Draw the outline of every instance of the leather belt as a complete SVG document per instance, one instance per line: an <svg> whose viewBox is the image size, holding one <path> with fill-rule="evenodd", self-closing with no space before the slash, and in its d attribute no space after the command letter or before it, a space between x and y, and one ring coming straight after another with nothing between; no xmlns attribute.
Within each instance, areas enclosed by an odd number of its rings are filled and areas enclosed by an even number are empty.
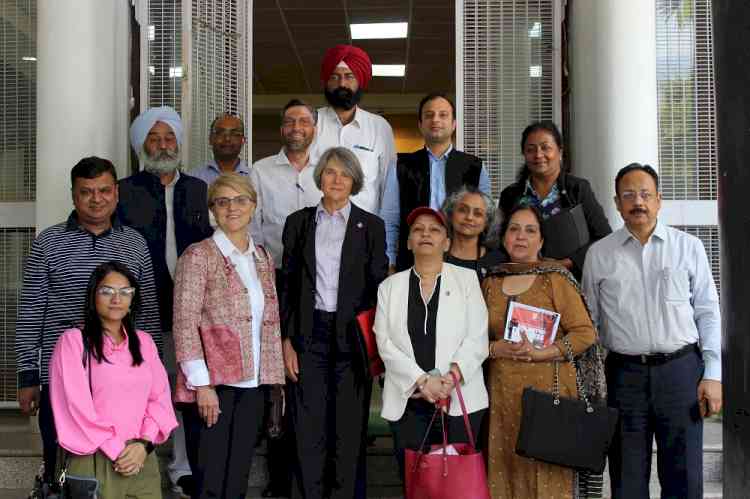
<svg viewBox="0 0 750 499"><path fill-rule="evenodd" d="M621 354L613 351L609 352L608 356L613 358L613 360L621 362L634 363L644 365L661 365L673 360L683 357L693 352L701 354L696 342L685 346L671 353L658 353L652 354L630 355Z"/></svg>

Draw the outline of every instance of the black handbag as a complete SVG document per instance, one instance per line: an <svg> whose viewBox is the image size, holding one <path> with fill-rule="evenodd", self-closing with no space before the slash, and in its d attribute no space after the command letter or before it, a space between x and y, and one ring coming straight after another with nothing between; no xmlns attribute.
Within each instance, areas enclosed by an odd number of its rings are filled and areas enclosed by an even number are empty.
<svg viewBox="0 0 750 499"><path fill-rule="evenodd" d="M563 338L567 351L567 359L576 369L576 381L580 400L559 396L559 362L554 361L553 393L541 391L528 387L524 389L522 397L522 418L516 448L516 454L529 458L582 471L602 473L605 467L607 453L615 431L618 419L618 411L603 404L591 402L581 380L568 340Z"/></svg>
<svg viewBox="0 0 750 499"><path fill-rule="evenodd" d="M60 499L98 499L100 483L98 479L94 477L86 477L68 474L68 468L70 455L67 451L63 451L65 455L63 467L60 473L58 480L61 492ZM91 376L92 364L92 357L87 342L82 338L84 346L84 367L87 367L89 387L91 394L93 395ZM94 453L94 468L96 471L96 456Z"/></svg>
<svg viewBox="0 0 750 499"><path fill-rule="evenodd" d="M264 425L267 437L273 439L277 439L284 435L284 426L285 398L282 385L269 385L266 391L266 400L264 417L265 421Z"/></svg>

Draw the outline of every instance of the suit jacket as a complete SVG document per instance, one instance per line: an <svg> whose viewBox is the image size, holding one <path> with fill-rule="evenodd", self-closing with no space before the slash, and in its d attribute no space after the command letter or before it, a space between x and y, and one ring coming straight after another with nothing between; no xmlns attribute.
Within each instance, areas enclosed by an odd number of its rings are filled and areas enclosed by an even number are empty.
<svg viewBox="0 0 750 499"><path fill-rule="evenodd" d="M468 413L488 407L488 396L483 377L482 364L488 355L488 314L476 272L444 262L442 273L436 328L435 366L442 373L448 373L451 363L457 363L463 376L461 388ZM382 418L391 421L397 421L402 417L409 397L414 393L416 380L425 373L417 364L407 326L410 269L392 275L382 283L379 289L374 329L380 355L385 365L385 380L383 392ZM460 405L455 390L451 396L450 415L461 415Z"/></svg>
<svg viewBox="0 0 750 499"><path fill-rule="evenodd" d="M375 307L378 286L387 274L387 264L384 222L378 217L352 204L342 247L337 300L336 330L338 347L343 351L354 351L353 334L354 320L357 313ZM279 297L281 313L282 337L291 339L297 352L305 350L312 331L316 284L315 233L316 225L315 215L317 207L307 207L288 215L283 232L282 284Z"/></svg>
<svg viewBox="0 0 750 499"><path fill-rule="evenodd" d="M579 281L582 274L586 254L591 244L600 239L610 234L612 231L607 218L601 206L598 202L588 181L561 171L558 177L557 182L563 208L571 208L578 204L582 205L590 236L590 242L568 257L573 261L574 267L571 271ZM503 189L500 196L499 206L505 217L524 194L527 180L523 179Z"/></svg>
<svg viewBox="0 0 750 499"><path fill-rule="evenodd" d="M136 229L146 240L153 266L163 332L172 331L172 317L173 281L168 269L165 256L167 216L165 202L165 189L157 176L145 171L142 171L119 181L119 201L117 211L122 223ZM182 173L174 188L173 209L177 255L179 258L188 246L211 236L213 230L210 226L207 205L207 187L204 181Z"/></svg>
<svg viewBox="0 0 750 499"><path fill-rule="evenodd" d="M407 242L409 231L406 219L413 209L422 206L429 206L431 193L430 166L429 156L426 147L411 153L399 153L396 168L396 172L399 182L400 222L399 241L396 268L401 271L413 265L413 255L407 246ZM448 155L445 168L445 192L447 197L466 185L477 188L483 166L482 161L479 157L454 149Z"/></svg>
<svg viewBox="0 0 750 499"><path fill-rule="evenodd" d="M254 319L248 305L247 290L234 266L225 258L212 238L208 238L189 247L179 259L175 277L174 318L174 337L177 362L201 359L206 361L212 385L234 383L251 378L254 372L252 338L249 331ZM259 375L258 384L284 384L284 376L277 297L275 289L274 263L269 253L261 246L256 246L256 268L264 296L264 310L262 319ZM187 389L183 373L179 368L174 398L179 402L191 402L195 400L195 392Z"/></svg>

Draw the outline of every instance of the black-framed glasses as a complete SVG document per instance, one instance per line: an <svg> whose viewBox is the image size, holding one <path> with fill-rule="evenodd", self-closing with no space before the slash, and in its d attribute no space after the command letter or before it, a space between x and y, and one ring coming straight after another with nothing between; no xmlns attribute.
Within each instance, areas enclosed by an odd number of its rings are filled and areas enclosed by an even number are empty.
<svg viewBox="0 0 750 499"><path fill-rule="evenodd" d="M635 201L638 196L645 202L647 202L654 198L656 194L650 191L646 190L635 191L631 190L621 192L621 197L625 200L631 202Z"/></svg>
<svg viewBox="0 0 750 499"><path fill-rule="evenodd" d="M212 136L219 138L226 138L239 139L244 137L244 131L241 129L218 129L216 128L212 130Z"/></svg>

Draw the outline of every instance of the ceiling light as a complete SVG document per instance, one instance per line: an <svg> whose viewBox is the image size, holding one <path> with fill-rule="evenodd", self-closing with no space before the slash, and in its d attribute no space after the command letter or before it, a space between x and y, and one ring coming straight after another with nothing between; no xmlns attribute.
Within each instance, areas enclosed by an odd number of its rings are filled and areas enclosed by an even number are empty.
<svg viewBox="0 0 750 499"><path fill-rule="evenodd" d="M389 39L406 38L408 30L408 22L398 22L396 23L376 23L350 24L351 36L352 40L361 39Z"/></svg>
<svg viewBox="0 0 750 499"><path fill-rule="evenodd" d="M32 56L25 56L21 58L23 59L21 60L26 61L37 61L37 58Z"/></svg>
<svg viewBox="0 0 750 499"><path fill-rule="evenodd" d="M403 77L405 74L405 64L386 65L378 64L372 64L372 76L395 77Z"/></svg>

